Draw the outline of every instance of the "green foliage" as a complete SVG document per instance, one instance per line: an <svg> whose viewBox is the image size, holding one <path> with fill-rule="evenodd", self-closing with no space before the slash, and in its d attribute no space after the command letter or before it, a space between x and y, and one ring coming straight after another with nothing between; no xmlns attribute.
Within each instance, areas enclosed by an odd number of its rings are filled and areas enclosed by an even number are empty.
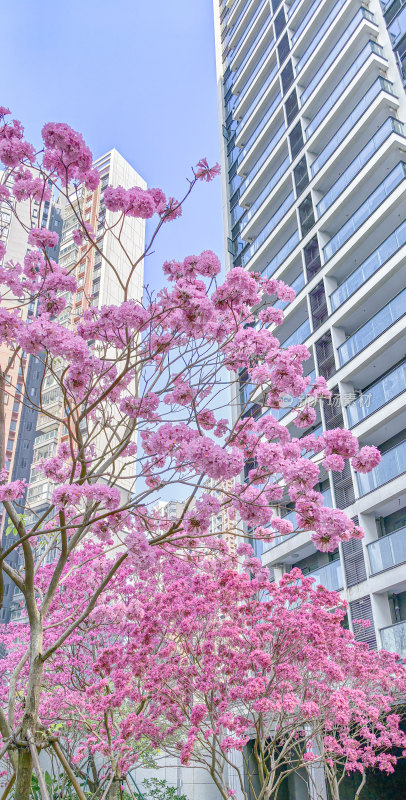
<svg viewBox="0 0 406 800"><path fill-rule="evenodd" d="M143 780L143 787L145 787L145 792L143 790L144 800L188 800L185 794L178 795L176 788L168 785L165 779L160 780L155 777Z"/></svg>

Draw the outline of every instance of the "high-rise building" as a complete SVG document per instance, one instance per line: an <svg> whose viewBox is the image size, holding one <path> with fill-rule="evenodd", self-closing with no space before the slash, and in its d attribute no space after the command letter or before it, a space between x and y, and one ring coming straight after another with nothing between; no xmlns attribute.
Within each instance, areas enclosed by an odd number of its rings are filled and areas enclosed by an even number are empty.
<svg viewBox="0 0 406 800"><path fill-rule="evenodd" d="M283 280L296 290L296 299L285 309L285 319L275 333L284 346L305 343L312 356L305 364L305 374L325 376L333 398L318 405L316 423L305 431L295 428L289 406L276 412L295 437L343 426L351 429L363 445L377 444L383 456L380 465L369 474L356 474L348 464L343 472L323 473L318 487L326 503L344 510L365 529L363 542L352 540L330 555L316 551L307 532L276 538L261 555L276 579L295 565L330 589L340 590L349 602L349 622L357 639L406 655L406 347L405 324L406 302L406 162L404 65L406 17L405 2L346 0L214 0L223 172L223 189L227 268L238 266ZM241 412L252 391L246 374L241 373L236 412ZM250 402L243 413L256 415L260 409ZM293 506L283 510L296 525ZM353 620L369 620L370 627L353 624Z"/></svg>
<svg viewBox="0 0 406 800"><path fill-rule="evenodd" d="M123 300L119 279L127 279L131 266L144 252L145 238L145 220L127 216L120 230L120 242L118 242L115 229L109 230L114 218L102 202L106 185L121 186L126 189L136 186L146 189L146 184L136 171L114 148L94 163L100 174L100 184L95 192L87 191L84 187L72 188L70 203L66 203L61 214L57 203L45 205L40 224L58 232L60 236L58 252L50 252L51 257L58 259L58 263L69 270L75 268L77 292L65 294L66 306L57 318L61 325L74 328L87 307L109 304L117 304ZM15 405L20 421L13 439L16 443L16 469L11 465L13 479L24 478L30 483L25 500L25 523L28 527L45 512L50 504L53 484L36 466L39 459L53 457L59 443L65 441L66 433L62 422L63 414L62 395L56 379L51 372L44 373L42 359L30 357L27 361L25 384L27 393L38 400L41 386L41 407L53 416L32 410L29 403ZM15 618L20 617L24 604L23 597L6 577L5 601L0 617L0 621L7 622L11 615ZM79 226L75 210L90 225L98 242L97 249L77 246L73 239L73 231ZM128 298L142 301L143 265L141 260L130 282ZM11 255L11 244L14 240L11 226L5 259L23 260L28 242L17 239L18 255ZM12 532L7 534L7 522L4 523L3 546L13 538ZM131 487L125 475L119 487L127 494ZM109 262L113 263L116 272L109 268ZM13 218L10 226L17 225ZM14 383L18 389L17 376Z"/></svg>

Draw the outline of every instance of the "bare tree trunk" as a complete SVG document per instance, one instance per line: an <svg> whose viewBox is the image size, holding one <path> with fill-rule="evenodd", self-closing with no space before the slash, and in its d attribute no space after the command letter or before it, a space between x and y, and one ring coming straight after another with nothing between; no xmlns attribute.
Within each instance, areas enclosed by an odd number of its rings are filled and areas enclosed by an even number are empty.
<svg viewBox="0 0 406 800"><path fill-rule="evenodd" d="M0 800L6 800L14 784L15 780L15 773L10 779L1 796Z"/></svg>
<svg viewBox="0 0 406 800"><path fill-rule="evenodd" d="M116 777L115 777L112 782L109 790L109 794L108 796L109 800L120 800L120 791L121 779Z"/></svg>
<svg viewBox="0 0 406 800"><path fill-rule="evenodd" d="M43 666L42 657L42 622L39 617L31 628L30 655L30 668L24 714L21 726L21 741L27 740L27 733L32 732L35 739L38 723L38 712L41 687ZM31 780L33 769L33 762L28 741L26 746L20 744L18 751L16 786L14 800L30 800Z"/></svg>
<svg viewBox="0 0 406 800"><path fill-rule="evenodd" d="M17 769L17 776L14 800L30 800L31 784L31 780L33 768L33 764L31 755L27 742L27 747L20 748L18 752Z"/></svg>

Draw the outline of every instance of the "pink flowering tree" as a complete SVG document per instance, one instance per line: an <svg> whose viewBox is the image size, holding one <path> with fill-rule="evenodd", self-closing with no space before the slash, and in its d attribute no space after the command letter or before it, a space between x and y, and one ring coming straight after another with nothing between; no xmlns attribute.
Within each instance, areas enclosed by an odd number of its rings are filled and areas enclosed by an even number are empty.
<svg viewBox="0 0 406 800"><path fill-rule="evenodd" d="M166 553L158 549L123 563L87 618L52 655L45 665L39 715L44 746L71 752L72 770L80 775L79 765L90 755L99 765L100 785L109 789L109 799L117 799L120 782L125 783L129 770L156 749L181 758L183 764L199 765L208 770L222 797L233 797L236 783L245 800L277 798L281 786L293 772L307 780L315 797L320 790L320 773L325 774L333 800L339 800L342 781L349 772L358 774L361 791L369 767L391 774L396 764L395 748L406 748L406 738L399 726L401 719L396 708L405 696L406 671L394 654L370 651L342 627L345 610L338 595L317 587L297 569L275 584L246 545L241 545L239 555L247 553L243 572L238 572L238 558L214 552L204 560L200 554L186 559L169 546ZM92 587L108 573L109 561L100 553L100 544L87 546L88 565L84 582L79 553L64 573L50 611L44 635L45 646L51 649L65 626L66 613L75 616L87 601ZM3 683L26 652L30 625L16 622L3 632L2 641L10 656L3 666ZM16 715L21 721L28 666L26 661L16 685ZM52 564L42 569L40 579L46 586Z"/></svg>
<svg viewBox="0 0 406 800"><path fill-rule="evenodd" d="M109 213L95 235L86 220L81 193L88 197L100 192L98 172L92 166L92 154L80 135L63 123L49 123L42 128L43 148L39 153L25 140L21 123L8 120L8 109L0 108L0 159L4 166L0 197L26 232L31 248L21 264L5 259L0 268L1 287L0 330L3 358L0 374L0 498L15 531L15 541L1 553L2 570L23 595L31 642L12 675L11 688L27 665L24 713L17 723L12 687L6 711L0 711L1 751L9 751L16 771L15 800L28 800L36 746L42 742L39 716L44 665L91 613L101 593L125 560L166 542L189 549L205 545L212 515L225 508L234 517L233 534L263 538L291 531L291 525L278 515L285 496L295 503L299 527L311 531L316 548L334 550L339 542L363 534L342 511L324 508L321 494L314 490L322 469L341 469L346 458L361 472L373 468L381 458L375 448L361 448L350 431L334 430L317 439L312 435L296 438L273 416L287 394L307 397L307 406L297 412L296 425L303 430L314 420L313 402L329 395L323 377L313 383L303 375L303 362L310 357L305 346L281 348L274 332L284 313L272 307L273 299L291 300L295 293L281 282L235 268L220 282L220 260L210 251L163 264L163 289L153 298L146 292L142 302L132 296L133 282L161 227L180 217L185 199L199 182L212 180L219 170L202 159L193 171L183 200L167 199L160 189L106 187L103 201ZM5 459L6 437L5 402L19 396L12 377L18 364L23 374L26 354L35 356L55 383L61 401L57 410L46 404L43 384L38 399L25 386L25 399L45 419L61 425L58 451L37 465L54 487L48 509L27 524L22 513L31 515L30 503L23 500L26 487L22 481L9 479ZM95 538L115 557L108 572L93 589L86 605L67 622L52 646L44 647L44 628L62 576L79 547L85 568L87 543ZM79 263L93 252L103 258L106 271L114 275L122 296L116 304L86 307L78 324L61 324L67 293L76 293ZM37 226L44 204L58 190L76 221L74 240L79 248L79 262L68 268L58 265L48 253L58 242L58 234ZM130 217L155 220L156 226L144 254L131 261L121 235L124 223ZM237 387L240 371L247 373L260 417L248 416L246 406L230 421L228 388L223 387L224 369ZM155 510L164 493L185 497L183 511L176 520L164 518ZM125 276L103 252L103 238L111 234L127 265ZM36 576L52 551L58 555L44 587ZM33 212L30 223L24 222L19 211L22 202ZM253 465L245 481L240 475L246 462ZM219 491L215 497L204 489L207 481ZM17 567L8 557L20 553ZM7 255L0 241L0 259ZM26 315L34 305L37 314Z"/></svg>

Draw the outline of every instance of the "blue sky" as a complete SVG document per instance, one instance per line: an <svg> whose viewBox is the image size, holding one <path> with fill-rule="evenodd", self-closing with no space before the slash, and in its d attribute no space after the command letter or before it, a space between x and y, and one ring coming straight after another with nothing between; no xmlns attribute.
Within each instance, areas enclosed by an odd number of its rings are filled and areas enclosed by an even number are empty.
<svg viewBox="0 0 406 800"><path fill-rule="evenodd" d="M65 3L48 0L7 0L2 5L0 63L0 74L4 77L0 103L10 107L12 115L23 122L28 140L39 146L41 126L48 121L65 121L83 134L96 158L115 145L151 186L160 186L167 194L179 197L186 186L185 177L201 156L212 162L219 160L219 146L212 4L210 0L71 0ZM212 184L199 184L181 220L168 224L145 268L145 281L155 288L161 285L160 266L166 258L177 258L206 249L214 249L223 262L223 250L220 178Z"/></svg>

